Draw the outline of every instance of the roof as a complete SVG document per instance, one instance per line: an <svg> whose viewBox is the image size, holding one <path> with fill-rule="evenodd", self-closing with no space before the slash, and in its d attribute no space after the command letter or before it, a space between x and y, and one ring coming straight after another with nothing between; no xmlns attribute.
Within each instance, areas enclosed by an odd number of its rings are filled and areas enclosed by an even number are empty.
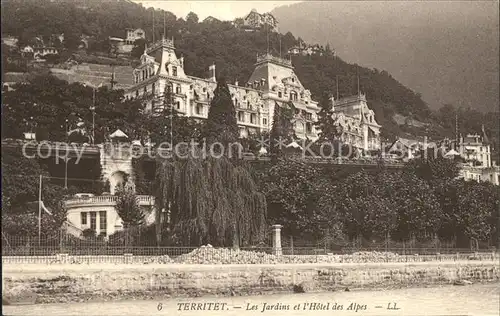
<svg viewBox="0 0 500 316"><path fill-rule="evenodd" d="M447 152L444 156L446 157L455 156L460 156L460 154L456 151L453 149L451 149L451 150Z"/></svg>
<svg viewBox="0 0 500 316"><path fill-rule="evenodd" d="M29 74L27 73L15 72L8 72L4 74L3 81L5 83L18 83L27 82L29 77Z"/></svg>
<svg viewBox="0 0 500 316"><path fill-rule="evenodd" d="M297 142L293 141L293 142L287 145L286 147L289 148L298 148L302 149L302 148Z"/></svg>
<svg viewBox="0 0 500 316"><path fill-rule="evenodd" d="M119 129L118 128L115 132L110 135L110 138L128 138L128 137L124 132Z"/></svg>

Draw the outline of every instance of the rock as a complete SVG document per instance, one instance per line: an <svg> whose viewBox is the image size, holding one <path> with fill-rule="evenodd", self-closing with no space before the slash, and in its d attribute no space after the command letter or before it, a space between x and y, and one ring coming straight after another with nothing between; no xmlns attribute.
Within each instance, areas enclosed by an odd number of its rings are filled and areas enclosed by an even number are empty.
<svg viewBox="0 0 500 316"><path fill-rule="evenodd" d="M458 286L463 286L472 284L472 282L465 280L457 280L452 284Z"/></svg>
<svg viewBox="0 0 500 316"><path fill-rule="evenodd" d="M294 293L304 293L306 292L304 288L303 284L299 284L297 285L293 285L293 289Z"/></svg>

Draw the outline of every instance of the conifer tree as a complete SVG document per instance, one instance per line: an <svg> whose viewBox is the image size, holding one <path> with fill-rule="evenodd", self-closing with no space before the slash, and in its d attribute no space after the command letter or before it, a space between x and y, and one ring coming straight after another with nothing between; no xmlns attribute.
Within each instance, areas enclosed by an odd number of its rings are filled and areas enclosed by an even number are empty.
<svg viewBox="0 0 500 316"><path fill-rule="evenodd" d="M333 113L333 106L330 93L324 92L318 106L322 109L318 114L318 119L315 123L316 127L320 130L319 135L319 142L331 142L334 140L338 139L341 134L341 132L338 126L335 126L334 121L332 117Z"/></svg>
<svg viewBox="0 0 500 316"><path fill-rule="evenodd" d="M270 134L270 150L271 156L276 157L281 155L283 150L283 145L287 145L294 139L295 135L293 126L292 121L295 108L291 102L287 104L280 105L277 103L275 103L272 128Z"/></svg>
<svg viewBox="0 0 500 316"><path fill-rule="evenodd" d="M214 95L209 107L208 117L205 123L202 135L208 144L215 142L219 142L226 146L229 144L237 141L239 137L239 130L237 124L235 107L232 101L229 89L224 78L219 78L217 86L214 92Z"/></svg>

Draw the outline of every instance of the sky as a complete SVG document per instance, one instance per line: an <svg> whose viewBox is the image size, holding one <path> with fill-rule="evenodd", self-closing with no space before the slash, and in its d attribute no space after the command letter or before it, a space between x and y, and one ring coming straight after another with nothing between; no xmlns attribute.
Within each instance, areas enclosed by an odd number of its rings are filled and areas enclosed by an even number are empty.
<svg viewBox="0 0 500 316"><path fill-rule="evenodd" d="M200 21L209 16L212 16L221 20L233 20L239 17L243 17L249 13L252 9L256 9L260 13L268 12L279 6L284 6L302 1L229 1L186 1L164 0L158 0L154 1L134 1L140 3L146 8L153 7L174 13L178 18L181 17L185 18L188 13L192 11L198 15Z"/></svg>

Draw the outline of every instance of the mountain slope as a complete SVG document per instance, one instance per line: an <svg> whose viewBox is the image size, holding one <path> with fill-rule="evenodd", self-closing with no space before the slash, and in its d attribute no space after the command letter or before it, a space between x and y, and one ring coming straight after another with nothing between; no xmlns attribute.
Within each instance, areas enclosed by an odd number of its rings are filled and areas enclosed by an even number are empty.
<svg viewBox="0 0 500 316"><path fill-rule="evenodd" d="M280 32L290 31L310 43L329 43L344 60L386 70L405 85L422 94L424 100L434 109L446 103L483 110L498 110L499 88L498 78L499 68L499 38L498 1L461 2L457 1L423 1L389 2L367 1L360 2L324 1L309 1L277 8L272 13L280 21Z"/></svg>

